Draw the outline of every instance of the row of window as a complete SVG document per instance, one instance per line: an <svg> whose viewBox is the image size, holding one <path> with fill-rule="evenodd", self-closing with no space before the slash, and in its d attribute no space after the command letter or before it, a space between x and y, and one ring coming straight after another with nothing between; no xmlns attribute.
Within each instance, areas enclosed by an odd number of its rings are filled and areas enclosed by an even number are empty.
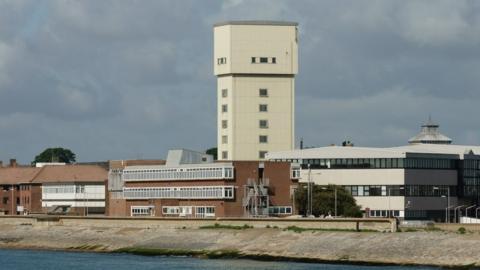
<svg viewBox="0 0 480 270"><path fill-rule="evenodd" d="M162 207L162 214L165 215L174 215L182 217L190 216L201 217L215 217L215 207L213 206L164 206L166 207Z"/></svg>
<svg viewBox="0 0 480 270"><path fill-rule="evenodd" d="M269 207L269 214L272 215L291 215L292 213L292 207L290 206L273 206Z"/></svg>
<svg viewBox="0 0 480 270"><path fill-rule="evenodd" d="M268 97L268 89L266 88L260 88L259 91L259 97ZM228 97L228 89L222 89L221 92L222 97L224 98Z"/></svg>
<svg viewBox="0 0 480 270"><path fill-rule="evenodd" d="M431 197L452 196L456 196L456 186L450 186L440 185L436 186L430 185L407 185L403 186L397 185L387 185L389 186L381 185L358 185L353 186L342 186L353 196L396 196L419 197ZM450 193L448 195L448 189L450 189Z"/></svg>
<svg viewBox="0 0 480 270"><path fill-rule="evenodd" d="M408 169L457 169L456 160L450 159L413 158L360 158L358 159L302 159L304 160L296 159L275 159L275 161L280 161L301 162L304 169L359 169L363 168L378 169L403 168Z"/></svg>
<svg viewBox="0 0 480 270"><path fill-rule="evenodd" d="M197 186L195 187L161 187L139 188L124 188L123 190L124 198L129 199L168 199L166 198L175 199L234 199L234 186Z"/></svg>
<svg viewBox="0 0 480 270"><path fill-rule="evenodd" d="M194 180L203 179L233 179L234 175L233 167L202 167L198 168L180 168L158 169L128 169L124 170L122 176L124 181L130 181L155 180L179 180L196 179Z"/></svg>
<svg viewBox="0 0 480 270"><path fill-rule="evenodd" d="M65 193L84 193L85 191L85 185L50 185L46 186L42 186L42 193L48 194Z"/></svg>
<svg viewBox="0 0 480 270"><path fill-rule="evenodd" d="M266 135L259 135L259 143L268 143L268 136ZM223 135L222 138L222 144L227 144L228 142L228 137L227 135Z"/></svg>
<svg viewBox="0 0 480 270"><path fill-rule="evenodd" d="M259 112L268 112L268 104L259 104ZM221 108L222 113L227 113L228 111L228 106L227 104L223 104Z"/></svg>
<svg viewBox="0 0 480 270"><path fill-rule="evenodd" d="M263 63L276 64L276 57L251 57L251 63L255 64L259 63ZM217 65L227 64L227 58L225 57L219 57L221 58L217 58Z"/></svg>
<svg viewBox="0 0 480 270"><path fill-rule="evenodd" d="M369 215L371 217L400 217L400 211L398 210L370 210Z"/></svg>
<svg viewBox="0 0 480 270"><path fill-rule="evenodd" d="M269 152L267 151L259 151L258 154L259 159L265 159L266 155ZM228 151L222 151L221 156L223 160L228 160ZM267 139L268 141L268 138L264 138ZM262 137L261 135L260 137ZM267 137L266 135L265 137Z"/></svg>
<svg viewBox="0 0 480 270"><path fill-rule="evenodd" d="M255 64L258 63L263 63L276 64L276 57L251 57L251 63Z"/></svg>
<svg viewBox="0 0 480 270"><path fill-rule="evenodd" d="M155 215L154 208L153 206L132 206L131 209L131 216L153 216Z"/></svg>
<svg viewBox="0 0 480 270"><path fill-rule="evenodd" d="M261 119L263 120L259 120L259 128L263 129L267 129L269 128L269 124L268 120ZM228 120L222 120L222 129L227 129L228 127Z"/></svg>

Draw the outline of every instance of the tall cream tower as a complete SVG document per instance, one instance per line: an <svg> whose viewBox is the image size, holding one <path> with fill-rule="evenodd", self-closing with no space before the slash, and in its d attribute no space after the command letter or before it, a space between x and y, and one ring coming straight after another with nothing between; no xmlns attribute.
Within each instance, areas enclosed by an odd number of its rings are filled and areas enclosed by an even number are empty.
<svg viewBox="0 0 480 270"><path fill-rule="evenodd" d="M298 70L297 23L274 21L229 21L214 25L214 73L217 77L218 113L218 156L220 160L256 160L263 159L266 152L290 150L294 149L294 77Z"/></svg>

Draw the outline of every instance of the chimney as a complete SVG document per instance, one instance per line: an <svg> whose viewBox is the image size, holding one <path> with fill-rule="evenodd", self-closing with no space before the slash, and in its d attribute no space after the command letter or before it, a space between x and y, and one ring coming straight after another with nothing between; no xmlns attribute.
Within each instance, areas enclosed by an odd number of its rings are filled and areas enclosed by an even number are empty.
<svg viewBox="0 0 480 270"><path fill-rule="evenodd" d="M16 159L10 159L10 167L14 168L17 167L17 163Z"/></svg>

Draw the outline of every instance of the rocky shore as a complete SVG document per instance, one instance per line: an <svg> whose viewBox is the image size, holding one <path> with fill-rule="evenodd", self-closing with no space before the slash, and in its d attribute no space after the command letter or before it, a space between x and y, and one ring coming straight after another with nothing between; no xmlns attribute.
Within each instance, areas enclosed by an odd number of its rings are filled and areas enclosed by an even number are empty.
<svg viewBox="0 0 480 270"><path fill-rule="evenodd" d="M480 232L467 232L463 234L438 230L430 231L400 232L360 232L317 230L302 230L301 228L285 229L271 227L267 228L211 227L207 228L193 227L185 227L172 228L109 226L88 226L88 222L75 226L58 224L41 226L26 222L13 224L2 222L0 229L0 248L45 249L104 252L126 252L145 255L182 255L203 256L211 258L225 257L236 258L246 258L270 260L287 260L317 262L368 264L429 265L472 268L480 266Z"/></svg>

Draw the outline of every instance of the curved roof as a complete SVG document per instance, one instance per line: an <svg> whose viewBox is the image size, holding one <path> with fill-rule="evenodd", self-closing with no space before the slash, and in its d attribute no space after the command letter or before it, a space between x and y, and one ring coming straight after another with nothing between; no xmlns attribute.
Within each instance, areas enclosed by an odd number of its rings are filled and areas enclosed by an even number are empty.
<svg viewBox="0 0 480 270"><path fill-rule="evenodd" d="M298 26L298 22L278 21L258 20L240 20L238 21L227 21L216 23L215 22L214 27L222 26L227 25L260 25L281 26Z"/></svg>
<svg viewBox="0 0 480 270"><path fill-rule="evenodd" d="M411 138L407 141L411 144L419 143L428 144L450 144L452 143L452 139L440 133L438 129L439 125L435 123L429 118L427 122L424 124L422 126L421 132L415 136Z"/></svg>

